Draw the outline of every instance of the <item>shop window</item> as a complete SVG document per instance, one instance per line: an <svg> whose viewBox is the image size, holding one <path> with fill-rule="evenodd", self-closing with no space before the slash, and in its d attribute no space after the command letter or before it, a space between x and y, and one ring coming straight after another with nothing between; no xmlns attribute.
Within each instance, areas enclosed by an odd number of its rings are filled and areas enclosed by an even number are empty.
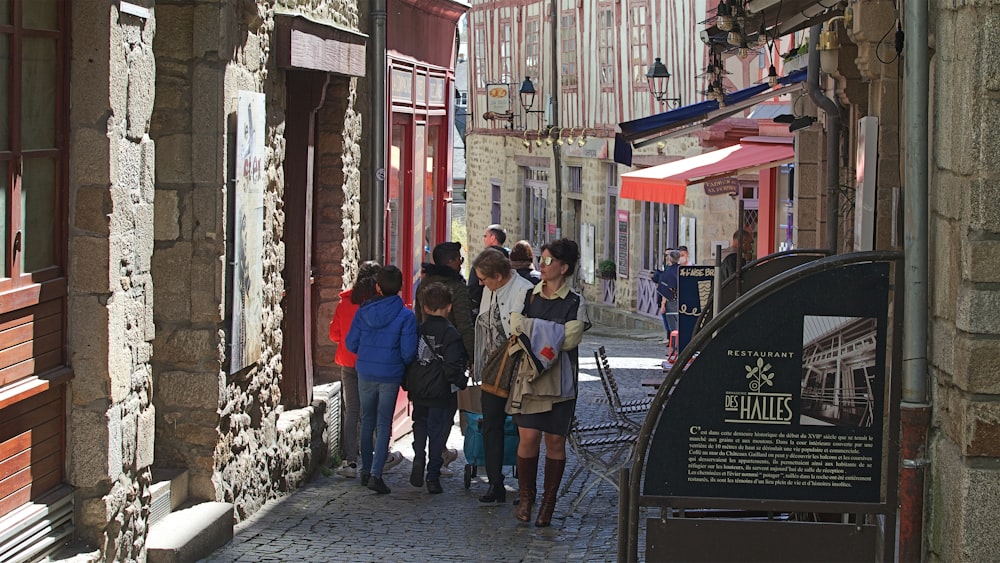
<svg viewBox="0 0 1000 563"><path fill-rule="evenodd" d="M491 224L501 224L501 185L497 182L491 182Z"/></svg>

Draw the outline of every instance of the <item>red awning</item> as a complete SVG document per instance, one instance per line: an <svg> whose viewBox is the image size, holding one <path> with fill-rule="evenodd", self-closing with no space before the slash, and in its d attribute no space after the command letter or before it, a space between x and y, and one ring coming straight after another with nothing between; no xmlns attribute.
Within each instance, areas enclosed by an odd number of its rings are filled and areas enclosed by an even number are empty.
<svg viewBox="0 0 1000 563"><path fill-rule="evenodd" d="M684 205L687 186L713 179L788 163L794 161L794 148L791 138L771 138L744 138L740 144L680 160L622 174L619 195L624 198L646 201L680 205Z"/></svg>

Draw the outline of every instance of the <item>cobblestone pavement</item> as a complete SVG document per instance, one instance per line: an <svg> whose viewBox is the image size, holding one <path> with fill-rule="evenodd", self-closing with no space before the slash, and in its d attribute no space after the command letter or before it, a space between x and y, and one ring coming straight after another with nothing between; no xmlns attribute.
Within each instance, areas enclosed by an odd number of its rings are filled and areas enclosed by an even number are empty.
<svg viewBox="0 0 1000 563"><path fill-rule="evenodd" d="M450 465L456 475L442 478L444 494L432 495L409 484L412 451L410 434L398 439L393 448L407 458L383 477L393 492L380 496L361 486L359 480L318 473L310 483L286 497L271 502L236 527L234 539L207 558L204 562L323 561L351 562L582 561L616 561L618 493L606 482L590 489L572 514L569 507L584 486L586 473L574 481L569 492L558 500L551 528L539 528L515 520L511 503L518 487L509 467L505 467L508 503L501 506L483 506L477 498L486 491L485 474L481 467L468 490L463 486L463 438L458 427L454 427L448 445L458 450L459 458ZM596 371L593 350L604 344L624 400L645 396L639 379L662 374L661 363L665 355L664 333L613 328L597 325L586 333L580 348L581 380L577 417L584 424L608 419L606 399ZM568 447L567 479L577 462ZM538 486L541 493L541 463Z"/></svg>

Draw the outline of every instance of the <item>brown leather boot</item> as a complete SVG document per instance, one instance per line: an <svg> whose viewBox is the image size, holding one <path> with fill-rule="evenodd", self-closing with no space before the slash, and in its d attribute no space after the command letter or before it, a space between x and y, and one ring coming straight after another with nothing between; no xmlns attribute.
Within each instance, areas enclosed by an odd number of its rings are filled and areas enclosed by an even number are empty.
<svg viewBox="0 0 1000 563"><path fill-rule="evenodd" d="M517 468L519 488L519 501L517 506L515 515L518 520L524 522L529 522L531 518L531 510L535 500L536 492L536 483L538 460L538 455L530 458L517 457Z"/></svg>
<svg viewBox="0 0 1000 563"><path fill-rule="evenodd" d="M566 459L556 459L545 457L543 493L535 525L537 527L546 527L550 525L558 493L559 488L566 464Z"/></svg>

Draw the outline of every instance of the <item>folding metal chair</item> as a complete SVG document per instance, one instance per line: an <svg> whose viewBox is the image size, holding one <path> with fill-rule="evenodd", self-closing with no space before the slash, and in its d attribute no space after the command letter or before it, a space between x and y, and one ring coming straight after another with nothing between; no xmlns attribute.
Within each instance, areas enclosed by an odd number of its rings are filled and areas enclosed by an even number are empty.
<svg viewBox="0 0 1000 563"><path fill-rule="evenodd" d="M600 346L594 353L598 371L609 405L613 419L626 425L635 430L641 426L653 399L649 398L638 399L622 402L619 394L617 382L614 377L604 346Z"/></svg>
<svg viewBox="0 0 1000 563"><path fill-rule="evenodd" d="M594 430L590 427L580 426L575 419L567 440L579 462L564 484L562 494L565 495L576 478L586 470L591 476L584 484L580 492L571 504L571 510L576 510L579 504L589 491L603 481L610 483L615 490L619 491L618 475L621 469L630 464L638 436L635 432L627 431L621 424L611 423L614 429L603 430Z"/></svg>

